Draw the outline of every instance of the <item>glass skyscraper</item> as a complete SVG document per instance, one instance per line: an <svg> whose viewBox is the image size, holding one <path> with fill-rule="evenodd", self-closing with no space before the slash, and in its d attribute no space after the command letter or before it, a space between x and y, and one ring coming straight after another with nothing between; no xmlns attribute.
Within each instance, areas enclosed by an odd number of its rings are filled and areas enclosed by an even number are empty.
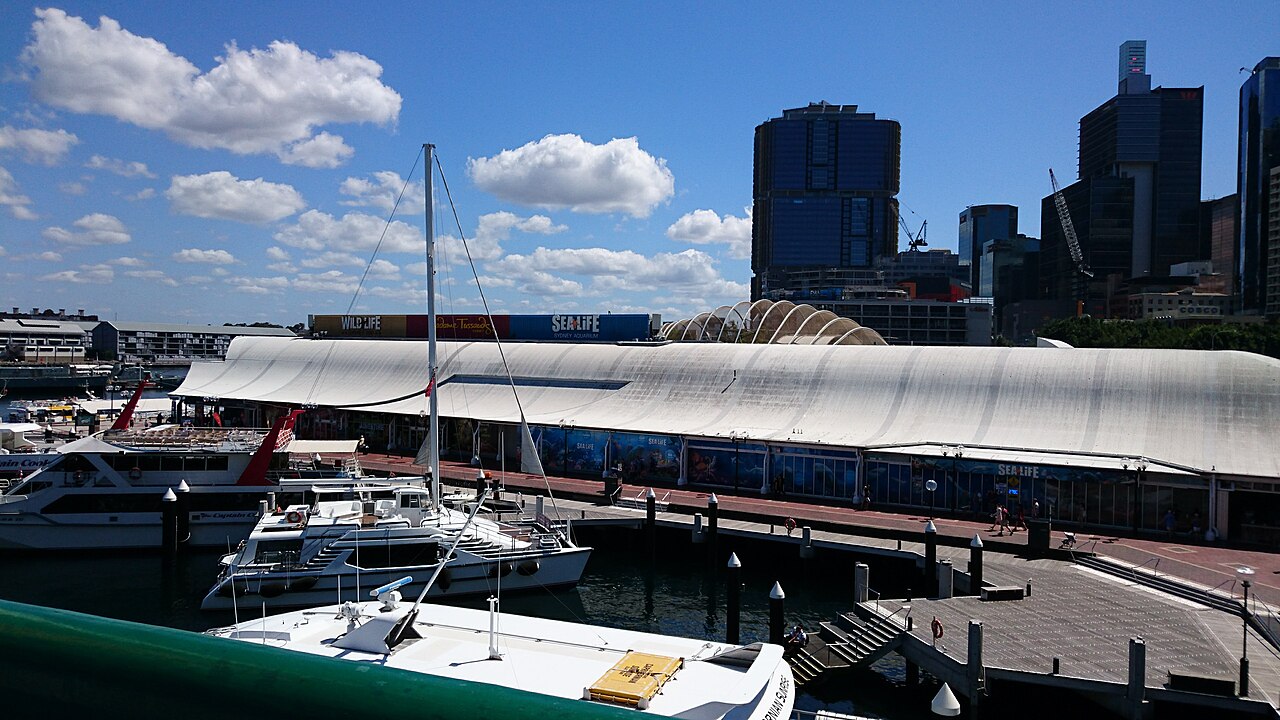
<svg viewBox="0 0 1280 720"><path fill-rule="evenodd" d="M1269 248L1269 228L1268 205L1270 170L1280 164L1280 57L1267 57L1257 64L1240 89L1239 130L1239 155L1237 192L1240 206L1239 233L1239 248L1236 258L1236 289L1239 294L1241 311L1247 314L1262 314L1268 302L1266 295ZM1278 298L1270 303L1273 307L1280 303Z"/></svg>
<svg viewBox="0 0 1280 720"><path fill-rule="evenodd" d="M818 269L871 268L878 257L897 255L897 244L901 130L897 121L876 118L874 113L858 112L856 105L834 105L823 102L784 111L782 117L769 120L756 128L752 241L752 299L789 288L789 273Z"/></svg>
<svg viewBox="0 0 1280 720"><path fill-rule="evenodd" d="M1016 206L1000 204L972 205L960 213L959 222L959 237L958 248L961 266L968 266L972 294L976 296L991 297L981 290L984 283L990 284L991 278L982 276L981 267L985 244L990 241L1008 240L1018 235L1018 210Z"/></svg>

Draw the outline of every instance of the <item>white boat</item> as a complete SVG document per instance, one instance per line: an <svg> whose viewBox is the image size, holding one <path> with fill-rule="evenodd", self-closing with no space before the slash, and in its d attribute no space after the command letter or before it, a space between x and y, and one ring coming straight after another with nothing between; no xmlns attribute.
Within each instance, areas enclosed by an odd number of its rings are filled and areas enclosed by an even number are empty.
<svg viewBox="0 0 1280 720"><path fill-rule="evenodd" d="M129 428L133 407L141 392L141 387L111 429L56 447L56 457L0 494L0 549L159 548L162 537L162 498L166 490L177 489L184 481L189 489L179 506L188 509L189 546L232 547L246 537L261 514L260 503L274 493L288 492L287 481L292 478L314 483L328 480L347 484L360 473L353 440L345 442L351 458L334 463L314 463L309 456L301 463L291 453L293 424L300 410L279 417L271 429L162 426Z"/></svg>
<svg viewBox="0 0 1280 720"><path fill-rule="evenodd" d="M780 646L767 644L741 646L500 613L494 600L490 612L432 604L416 609L401 600L394 583L370 592L378 601L350 602L260 618L206 632L210 635L359 663L375 664L445 678L517 689L545 695L634 708L648 715L706 720L786 720L791 714L795 693L794 679Z"/></svg>
<svg viewBox="0 0 1280 720"><path fill-rule="evenodd" d="M353 662L376 664L450 679L513 688L546 695L635 708L654 715L702 720L781 720L790 716L795 694L794 680L780 646L767 644L741 646L498 613L498 598L490 597L490 612L423 603L450 567L448 559L463 552L472 538L486 537L485 523L475 524L487 492L474 503L466 523L451 535L444 563L436 563L413 605L402 604L399 589L422 582L410 575L378 587L358 600L266 617L208 631L210 635ZM448 513L438 507L438 420L433 389L436 376L433 265L430 201L431 146L425 146L427 174L427 288L431 413L423 455L432 469L434 513ZM373 527L406 511L403 491L393 503L381 506L386 514L373 513ZM284 523L316 522L302 516L307 507L286 510ZM495 588L507 589L519 573L516 567ZM316 514L342 510L319 503ZM357 546L376 552L378 541ZM533 444L522 422L523 442ZM387 528L387 538L395 537L396 529ZM246 601L246 610L262 603Z"/></svg>
<svg viewBox="0 0 1280 720"><path fill-rule="evenodd" d="M316 488L314 503L292 505L264 515L242 546L222 559L218 578L201 603L202 610L232 609L235 603L274 608L312 606L346 597L360 598L362 589L380 586L412 572L424 581L444 559L446 549L461 532L464 537L429 593L433 597L453 597L493 593L498 587L507 592L571 586L579 581L591 549L574 546L565 536L534 517L507 523L478 518L466 527L467 514L432 503L430 492L421 486L388 484L361 488Z"/></svg>

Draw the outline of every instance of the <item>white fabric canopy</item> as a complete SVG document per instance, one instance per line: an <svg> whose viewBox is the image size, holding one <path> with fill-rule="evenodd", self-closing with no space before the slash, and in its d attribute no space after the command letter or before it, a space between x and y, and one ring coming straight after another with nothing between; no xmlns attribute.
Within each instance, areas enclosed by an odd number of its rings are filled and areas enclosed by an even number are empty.
<svg viewBox="0 0 1280 720"><path fill-rule="evenodd" d="M354 454L357 450L358 440L302 440L294 439L287 445L287 452L291 454Z"/></svg>
<svg viewBox="0 0 1280 720"><path fill-rule="evenodd" d="M534 424L863 448L915 444L977 446L1143 458L1199 473L1280 478L1280 454L1273 451L1280 432L1280 361L1244 352L966 347L797 346L682 343L654 346L592 344L504 343L528 421ZM195 363L176 394L295 405L310 404L416 415L426 412L426 343L417 341L329 340L243 337L233 340L225 362ZM494 343L441 342L440 414L490 421L517 422L518 413Z"/></svg>

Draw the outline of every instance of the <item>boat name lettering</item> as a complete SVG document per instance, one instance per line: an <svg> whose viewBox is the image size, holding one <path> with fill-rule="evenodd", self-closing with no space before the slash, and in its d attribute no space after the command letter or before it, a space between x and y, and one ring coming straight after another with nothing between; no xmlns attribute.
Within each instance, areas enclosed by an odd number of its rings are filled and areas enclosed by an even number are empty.
<svg viewBox="0 0 1280 720"><path fill-rule="evenodd" d="M381 331L381 315L343 315L341 321L343 330L356 330Z"/></svg>
<svg viewBox="0 0 1280 720"><path fill-rule="evenodd" d="M9 456L0 458L0 470L34 469L44 467L60 456L56 454L49 455Z"/></svg>
<svg viewBox="0 0 1280 720"><path fill-rule="evenodd" d="M997 475L1006 476L1013 476L1029 478L1039 478L1039 466L1011 465L1002 465L997 465Z"/></svg>
<svg viewBox="0 0 1280 720"><path fill-rule="evenodd" d="M552 315L552 333L588 333L595 334L599 333L599 315Z"/></svg>
<svg viewBox="0 0 1280 720"><path fill-rule="evenodd" d="M778 688L768 710L764 716L764 720L781 720L783 711L790 693L790 683L789 678L785 675L781 675Z"/></svg>

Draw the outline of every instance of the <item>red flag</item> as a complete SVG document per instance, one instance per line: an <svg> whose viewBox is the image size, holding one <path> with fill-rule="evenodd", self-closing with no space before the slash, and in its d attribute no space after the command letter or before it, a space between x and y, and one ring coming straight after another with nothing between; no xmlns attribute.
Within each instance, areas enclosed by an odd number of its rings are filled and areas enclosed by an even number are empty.
<svg viewBox="0 0 1280 720"><path fill-rule="evenodd" d="M426 388L424 392L424 397L430 397L435 387L436 382L434 377L433 377Z"/></svg>
<svg viewBox="0 0 1280 720"><path fill-rule="evenodd" d="M221 418L219 414L216 411L212 413L212 420L218 428L223 426Z"/></svg>

